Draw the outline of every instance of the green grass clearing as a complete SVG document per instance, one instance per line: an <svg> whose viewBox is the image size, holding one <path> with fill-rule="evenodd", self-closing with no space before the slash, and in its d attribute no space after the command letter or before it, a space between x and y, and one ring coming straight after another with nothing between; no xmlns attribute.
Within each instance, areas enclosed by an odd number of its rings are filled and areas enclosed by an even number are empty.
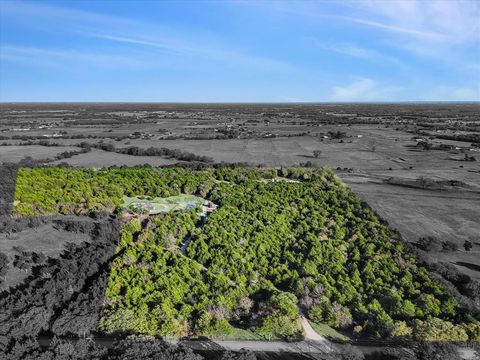
<svg viewBox="0 0 480 360"><path fill-rule="evenodd" d="M155 214L164 213L177 210L183 210L196 207L202 205L205 201L205 199L192 195L181 194L181 195L162 198L159 197L155 198L150 198L143 196L130 197L124 196L122 207L135 211L143 210L148 211L149 214Z"/></svg>
<svg viewBox="0 0 480 360"><path fill-rule="evenodd" d="M348 337L340 333L326 324L318 324L313 322L309 320L310 324L315 331L316 332L320 335L328 338L334 340L346 341L350 340Z"/></svg>
<svg viewBox="0 0 480 360"><path fill-rule="evenodd" d="M214 337L217 340L232 340L259 341L264 341L268 340L264 337L249 329L245 329L233 327L231 331L222 335L218 335ZM269 339L270 341L277 340L281 340L277 337L273 337Z"/></svg>

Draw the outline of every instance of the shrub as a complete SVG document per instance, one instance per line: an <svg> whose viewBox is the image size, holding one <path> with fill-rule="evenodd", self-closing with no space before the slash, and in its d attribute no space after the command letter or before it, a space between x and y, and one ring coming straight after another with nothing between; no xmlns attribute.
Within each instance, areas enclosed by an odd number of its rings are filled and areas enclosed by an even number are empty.
<svg viewBox="0 0 480 360"><path fill-rule="evenodd" d="M391 337L396 338L411 338L413 329L407 325L405 321L397 321L393 323L393 327L391 333Z"/></svg>
<svg viewBox="0 0 480 360"><path fill-rule="evenodd" d="M424 321L418 319L414 321L414 325L413 332L415 339L419 340L436 341L441 341L445 340L454 341L468 341L468 335L463 326L457 325L453 325L451 322L442 320L438 318L430 318Z"/></svg>

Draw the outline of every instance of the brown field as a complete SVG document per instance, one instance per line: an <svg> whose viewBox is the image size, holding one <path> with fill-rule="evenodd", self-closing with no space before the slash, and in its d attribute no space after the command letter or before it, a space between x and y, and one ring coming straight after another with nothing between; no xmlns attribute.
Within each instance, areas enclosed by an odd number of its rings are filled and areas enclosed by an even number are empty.
<svg viewBox="0 0 480 360"><path fill-rule="evenodd" d="M471 142L440 138L439 136L480 135L480 111L478 105L431 104L367 105L270 105L264 104L250 105L90 104L65 104L9 105L5 104L0 107L0 134L5 142L15 146L0 146L0 162L18 161L27 155L40 160L62 152L81 149L75 146L83 142L97 144L101 141L114 144L116 148L134 146L145 149L151 147L175 149L211 158L214 162L241 163L268 166L293 166L308 162L315 166L330 166L378 213L409 242L416 242L420 237L434 236L441 240L456 243L460 250L430 254L432 261L447 261L474 278L480 279L479 265L480 233L480 148ZM136 166L146 164L157 166L179 163L178 159L155 156L133 156L93 149L87 153L56 161L50 164L67 163L72 166L97 167L117 165ZM22 141L36 141L41 140L63 145L61 147L21 146ZM443 184L433 188L422 188L416 180L420 178ZM441 145L443 149L425 150L416 143L419 138L426 140L435 148ZM343 139L333 139L329 132L345 132ZM466 240L473 242L472 250L467 252L462 248ZM462 161L466 155L475 157L477 161ZM61 137L44 138L61 132L67 133ZM315 150L322 151L318 157L312 156Z"/></svg>
<svg viewBox="0 0 480 360"><path fill-rule="evenodd" d="M134 156L103 151L98 149L93 149L89 152L84 154L80 154L68 159L57 160L51 163L52 165L63 163L67 163L71 166L80 167L108 167L116 165L135 166L140 166L146 164L153 166L161 166L174 164L179 162L173 159L167 159L159 157L138 156Z"/></svg>
<svg viewBox="0 0 480 360"><path fill-rule="evenodd" d="M75 151L79 149L76 147L65 146L53 147L49 147L33 145L27 146L0 146L0 163L7 162L11 162L15 163L21 160L26 157L30 157L34 159L39 160L48 158L52 158L61 153L67 151Z"/></svg>
<svg viewBox="0 0 480 360"><path fill-rule="evenodd" d="M0 233L0 251L12 258L19 252L14 249L18 247L30 252L43 253L45 256L55 258L59 256L67 243L73 243L78 244L90 240L90 236L80 233L71 232L56 228L52 223L48 223L35 228L28 228L19 232L5 233ZM10 266L5 277L5 281L0 287L0 291L3 290L2 287L7 288L16 284L20 283L31 274L31 268L24 269L20 269L14 266Z"/></svg>

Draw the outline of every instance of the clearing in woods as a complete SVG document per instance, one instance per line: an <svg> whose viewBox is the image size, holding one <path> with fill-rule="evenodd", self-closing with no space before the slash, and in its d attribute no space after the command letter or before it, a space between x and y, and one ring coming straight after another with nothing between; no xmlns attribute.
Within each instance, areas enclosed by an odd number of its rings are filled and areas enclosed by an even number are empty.
<svg viewBox="0 0 480 360"><path fill-rule="evenodd" d="M194 209L199 206L205 204L206 200L200 197L194 196L195 195L180 194L180 195L162 198L160 197L150 198L152 197L139 196L133 197L123 196L123 202L122 206L130 210L139 211L148 211L150 215L164 213L176 210Z"/></svg>

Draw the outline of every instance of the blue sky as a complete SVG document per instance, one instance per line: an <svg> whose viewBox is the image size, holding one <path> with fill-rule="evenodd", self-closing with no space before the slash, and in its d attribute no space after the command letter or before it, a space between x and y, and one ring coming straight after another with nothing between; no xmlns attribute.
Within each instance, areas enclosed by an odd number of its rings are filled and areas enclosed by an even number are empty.
<svg viewBox="0 0 480 360"><path fill-rule="evenodd" d="M348 1L175 1L37 1L33 2L0 0L0 101L79 101L212 102L299 102L480 101L480 1L368 0Z"/></svg>

